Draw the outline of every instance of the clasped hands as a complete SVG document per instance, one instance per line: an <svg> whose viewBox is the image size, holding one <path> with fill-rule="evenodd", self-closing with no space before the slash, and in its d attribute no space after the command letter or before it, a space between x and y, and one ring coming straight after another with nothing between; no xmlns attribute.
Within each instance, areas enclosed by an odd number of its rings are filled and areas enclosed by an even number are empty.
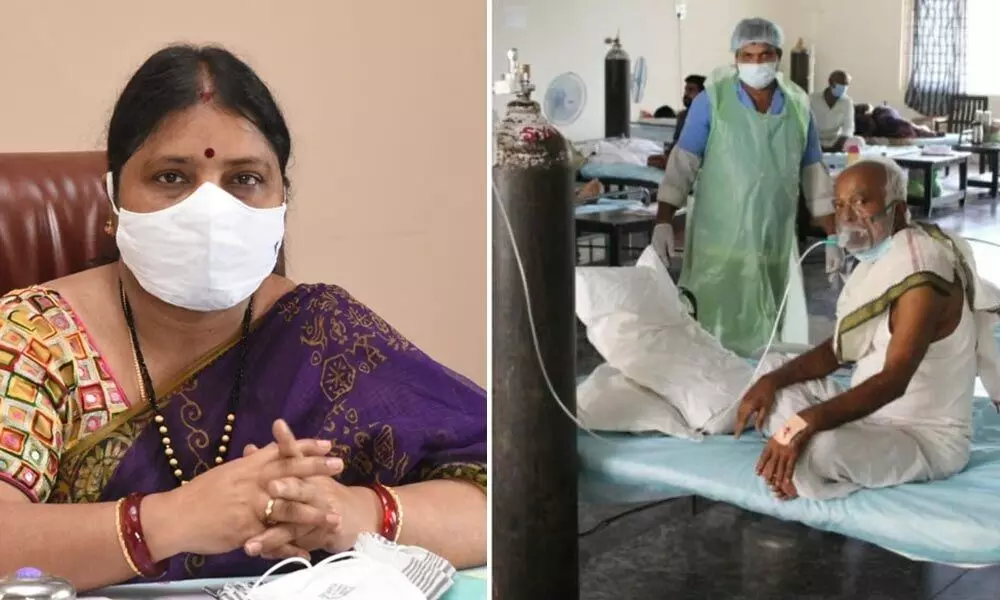
<svg viewBox="0 0 1000 600"><path fill-rule="evenodd" d="M797 461L803 450L815 433L812 427L807 426L790 433L787 439L779 439L784 436L776 435L769 438L756 466L756 474L762 478L776 497L782 500L794 499L798 495L792 480ZM744 395L740 402L733 436L738 439L745 430L753 416L756 429L763 434L765 423L773 408L778 390L770 378L765 375L756 381Z"/></svg>
<svg viewBox="0 0 1000 600"><path fill-rule="evenodd" d="M179 522L185 530L185 551L207 555L224 553L241 547L249 555L269 559L281 559L296 556L308 559L310 551L321 550L334 554L352 548L360 532L373 530L378 522L378 501L374 492L365 487L345 486L335 479L344 469L343 460L329 456L333 444L320 440L297 440L286 423L278 419L272 429L275 441L266 447L247 446L242 457L208 470L172 492Z"/></svg>

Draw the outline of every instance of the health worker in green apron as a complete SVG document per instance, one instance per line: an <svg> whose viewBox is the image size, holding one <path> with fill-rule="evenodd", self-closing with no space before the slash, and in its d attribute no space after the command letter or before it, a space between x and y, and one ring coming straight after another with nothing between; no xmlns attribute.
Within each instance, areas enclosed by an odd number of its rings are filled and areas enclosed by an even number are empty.
<svg viewBox="0 0 1000 600"><path fill-rule="evenodd" d="M788 281L794 281L783 319L782 341L808 344L808 320L798 254L796 223L800 185L810 212L820 227L835 240L832 181L822 161L822 153L807 94L777 71L782 52L782 33L776 24L764 19L745 19L738 24L731 40L737 66L718 69L691 105L677 145L672 149L658 193L658 214L651 244L667 265L674 254L673 218L677 210L685 206L693 189L693 201L687 212L682 270L679 285L694 297L698 322L728 348L744 356L752 355L768 343ZM834 244L826 245L826 269L832 280L840 269L844 252Z"/></svg>

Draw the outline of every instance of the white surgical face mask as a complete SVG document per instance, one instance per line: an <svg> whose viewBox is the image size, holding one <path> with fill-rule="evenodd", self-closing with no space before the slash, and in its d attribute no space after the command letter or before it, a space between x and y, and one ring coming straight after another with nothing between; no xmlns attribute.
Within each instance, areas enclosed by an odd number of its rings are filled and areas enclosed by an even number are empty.
<svg viewBox="0 0 1000 600"><path fill-rule="evenodd" d="M106 179L108 195L118 219L116 239L122 259L144 290L168 304L195 311L205 312L231 308L250 297L274 269L284 233L285 203L276 208L260 209L251 207L214 184L206 182L180 202L167 208L149 213L137 213L115 207L112 175L108 172Z"/></svg>
<svg viewBox="0 0 1000 600"><path fill-rule="evenodd" d="M391 598L401 600L439 600L452 586L456 572L453 566L442 558L419 547L398 545L374 534L366 533L359 536L354 550L331 556L313 566L306 560L298 557L286 559L274 565L253 584L238 582L228 583L219 593L220 600L340 600L378 600ZM305 569L271 578L272 574L294 563L304 565Z"/></svg>
<svg viewBox="0 0 1000 600"><path fill-rule="evenodd" d="M325 600L329 599L344 600L427 600L427 596L397 569L355 552L347 552L327 559L311 567L280 576L267 582L248 589L230 586L219 595L226 600ZM306 561L292 559L280 562L283 567L292 562L299 562L308 565Z"/></svg>
<svg viewBox="0 0 1000 600"><path fill-rule="evenodd" d="M756 89L762 89L767 87L776 79L777 73L777 62L769 63L740 63L737 65L740 80L747 85Z"/></svg>

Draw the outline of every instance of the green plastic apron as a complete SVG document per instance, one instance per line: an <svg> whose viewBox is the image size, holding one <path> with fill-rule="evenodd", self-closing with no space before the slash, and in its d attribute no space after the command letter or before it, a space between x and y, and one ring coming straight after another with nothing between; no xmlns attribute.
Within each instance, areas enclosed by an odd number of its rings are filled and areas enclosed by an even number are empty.
<svg viewBox="0 0 1000 600"><path fill-rule="evenodd" d="M692 293L697 304L697 317L702 326L733 351L748 357L767 343L777 316L777 310L788 279L790 259L797 249L795 230L802 158L805 147L809 120L808 96L793 84L786 84L779 75L778 83L786 98L781 115L762 114L741 104L737 93L738 79L732 68L716 72L706 90L712 109L711 128L685 232L685 253L679 285Z"/></svg>

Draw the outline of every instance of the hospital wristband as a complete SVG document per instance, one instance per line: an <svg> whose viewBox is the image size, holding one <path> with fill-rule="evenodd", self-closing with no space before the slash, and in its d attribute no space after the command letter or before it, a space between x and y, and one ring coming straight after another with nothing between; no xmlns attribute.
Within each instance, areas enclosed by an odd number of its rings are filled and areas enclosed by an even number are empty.
<svg viewBox="0 0 1000 600"><path fill-rule="evenodd" d="M793 441L796 436L808 427L808 423L798 414L794 414L775 434L773 438L777 443L783 446L787 446Z"/></svg>
<svg viewBox="0 0 1000 600"><path fill-rule="evenodd" d="M384 538L393 542L397 542L400 535L402 523L402 511L398 496L395 491L388 487L376 482L368 486L377 495L382 511L381 523L378 533Z"/></svg>
<svg viewBox="0 0 1000 600"><path fill-rule="evenodd" d="M134 572L144 578L155 579L165 575L167 568L167 562L155 563L149 550L145 536L142 528L140 510L144 494L133 493L120 500L116 506L119 538L126 560Z"/></svg>

